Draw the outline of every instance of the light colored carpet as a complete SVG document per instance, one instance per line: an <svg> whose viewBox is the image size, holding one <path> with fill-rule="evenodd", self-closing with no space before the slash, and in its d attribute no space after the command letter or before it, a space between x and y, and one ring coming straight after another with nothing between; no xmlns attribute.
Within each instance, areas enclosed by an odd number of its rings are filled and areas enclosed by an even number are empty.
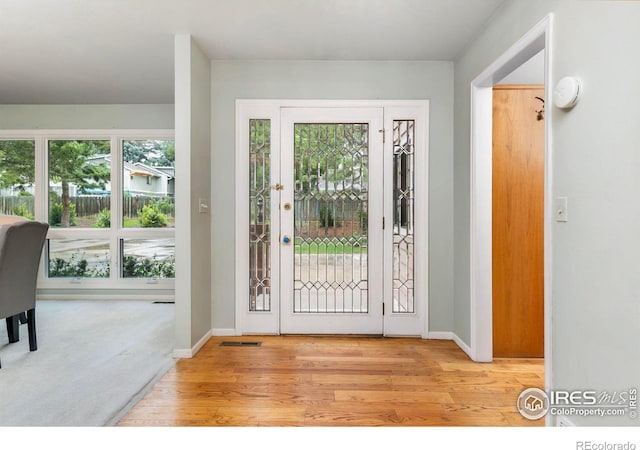
<svg viewBox="0 0 640 450"><path fill-rule="evenodd" d="M20 342L8 344L5 320L0 320L0 389L2 406L0 410L0 426L104 426L115 425L125 412L138 401L153 384L176 363L172 355L173 348L175 304L134 301L39 301L36 306L37 351L29 353L27 325L20 325Z"/></svg>

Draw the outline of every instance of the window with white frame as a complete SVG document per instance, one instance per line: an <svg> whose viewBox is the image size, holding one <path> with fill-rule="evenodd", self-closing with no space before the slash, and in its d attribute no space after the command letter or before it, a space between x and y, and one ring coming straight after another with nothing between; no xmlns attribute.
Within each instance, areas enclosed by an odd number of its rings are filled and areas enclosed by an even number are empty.
<svg viewBox="0 0 640 450"><path fill-rule="evenodd" d="M40 287L78 287L148 289L150 283L159 289L172 289L175 275L174 237L175 209L175 152L173 130L133 131L55 131L0 132L0 214L10 214L48 222L50 226L43 261L43 269Z"/></svg>

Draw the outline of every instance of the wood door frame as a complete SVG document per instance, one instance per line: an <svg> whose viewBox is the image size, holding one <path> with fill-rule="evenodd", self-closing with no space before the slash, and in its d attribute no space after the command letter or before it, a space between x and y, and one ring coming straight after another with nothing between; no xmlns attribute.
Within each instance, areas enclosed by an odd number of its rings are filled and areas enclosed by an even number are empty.
<svg viewBox="0 0 640 450"><path fill-rule="evenodd" d="M492 225L492 91L495 84L541 50L545 49L545 102L548 106L545 111L545 150L544 265L545 351L545 389L551 388L551 330L551 226L552 216L550 212L552 172L551 120L552 110L550 99L551 67L551 36L553 15L549 14L520 39L471 82L471 148L470 181L470 283L471 330L470 355L475 362L491 362L493 358L492 339L492 243L491 235Z"/></svg>
<svg viewBox="0 0 640 450"><path fill-rule="evenodd" d="M402 119L416 119L416 145L420 146L423 159L416 172L416 177L421 181L415 185L422 195L416 202L416 228L423 231L420 235L416 235L415 248L415 270L420 272L421 276L415 278L416 311L413 315L420 324L407 334L391 332L385 329L383 335L408 335L421 337L425 339L429 337L429 262L428 258L429 246L428 210L429 184L429 100L313 100L291 99L237 99L235 118L235 172L236 176L235 189L235 211L234 215L235 227L235 278L233 282L235 287L235 335L252 334L279 334L280 329L278 304L273 304L272 311L246 313L246 304L245 299L249 299L249 243L243 230L249 230L249 171L248 138L243 132L242 124L250 119L270 119L272 130L280 130L280 112L284 108L384 108L384 127L388 128L390 115L403 113ZM272 133L272 146L280 148L280 132Z"/></svg>

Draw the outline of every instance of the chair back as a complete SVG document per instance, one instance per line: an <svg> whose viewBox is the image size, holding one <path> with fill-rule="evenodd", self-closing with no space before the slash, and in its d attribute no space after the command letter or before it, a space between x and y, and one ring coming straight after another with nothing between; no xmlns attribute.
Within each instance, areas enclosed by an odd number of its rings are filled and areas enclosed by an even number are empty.
<svg viewBox="0 0 640 450"><path fill-rule="evenodd" d="M17 222L0 225L0 318L8 317L26 311L35 307L36 288L39 266L49 224L36 221L23 220Z"/></svg>

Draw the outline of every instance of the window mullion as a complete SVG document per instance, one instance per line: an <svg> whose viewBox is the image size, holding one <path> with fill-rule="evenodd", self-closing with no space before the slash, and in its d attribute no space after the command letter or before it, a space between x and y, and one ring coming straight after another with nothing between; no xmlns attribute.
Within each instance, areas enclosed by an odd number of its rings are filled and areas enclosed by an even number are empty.
<svg viewBox="0 0 640 450"><path fill-rule="evenodd" d="M48 184L47 173L47 168L48 160L46 148L46 139L41 135L34 136L35 150L35 202L34 211L36 219L43 222L48 222L46 205L47 199L47 188Z"/></svg>
<svg viewBox="0 0 640 450"><path fill-rule="evenodd" d="M110 215L111 219L110 224L110 235L111 265L112 269L110 273L110 278L117 281L120 277L120 271L121 260L119 240L119 235L122 222L120 217L121 209L121 175L122 169L120 143L121 139L117 136L112 135L110 139L111 153L111 178L110 176L111 187L110 194L111 198L110 203Z"/></svg>

